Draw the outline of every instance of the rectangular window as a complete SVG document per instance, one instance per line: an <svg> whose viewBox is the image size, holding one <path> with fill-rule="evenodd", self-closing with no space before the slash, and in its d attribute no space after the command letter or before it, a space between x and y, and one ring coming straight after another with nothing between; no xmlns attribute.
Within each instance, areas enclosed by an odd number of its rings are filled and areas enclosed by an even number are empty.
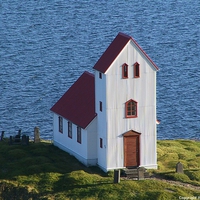
<svg viewBox="0 0 200 200"><path fill-rule="evenodd" d="M125 62L122 66L122 78L128 78L128 66Z"/></svg>
<svg viewBox="0 0 200 200"><path fill-rule="evenodd" d="M140 76L140 65L136 62L134 65L134 78L139 78Z"/></svg>
<svg viewBox="0 0 200 200"><path fill-rule="evenodd" d="M59 132L62 133L63 133L63 119L60 115L59 117Z"/></svg>
<svg viewBox="0 0 200 200"><path fill-rule="evenodd" d="M102 111L102 102L100 100L99 104L100 108L100 111Z"/></svg>
<svg viewBox="0 0 200 200"><path fill-rule="evenodd" d="M104 139L100 138L100 148L103 148L103 140Z"/></svg>
<svg viewBox="0 0 200 200"><path fill-rule="evenodd" d="M99 78L102 79L102 74L103 73L99 72Z"/></svg>
<svg viewBox="0 0 200 200"><path fill-rule="evenodd" d="M68 122L68 137L71 138L72 138L72 122Z"/></svg>
<svg viewBox="0 0 200 200"><path fill-rule="evenodd" d="M81 144L81 128L77 126L77 142Z"/></svg>

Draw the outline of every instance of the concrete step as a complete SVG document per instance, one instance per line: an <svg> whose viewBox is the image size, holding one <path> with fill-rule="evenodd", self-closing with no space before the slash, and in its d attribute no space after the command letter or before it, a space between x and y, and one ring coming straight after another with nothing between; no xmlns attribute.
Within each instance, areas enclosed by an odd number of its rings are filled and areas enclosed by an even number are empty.
<svg viewBox="0 0 200 200"><path fill-rule="evenodd" d="M139 168L129 169L125 168L127 169L123 169L121 173L121 175L126 177L128 178L135 179L139 180L137 179L143 179L148 178L150 177L149 172L147 172L145 168Z"/></svg>

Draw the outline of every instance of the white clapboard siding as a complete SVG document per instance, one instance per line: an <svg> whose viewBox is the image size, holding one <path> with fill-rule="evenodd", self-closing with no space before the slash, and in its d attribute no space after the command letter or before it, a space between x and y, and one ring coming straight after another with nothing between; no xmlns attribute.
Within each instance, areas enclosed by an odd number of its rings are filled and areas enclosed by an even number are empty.
<svg viewBox="0 0 200 200"><path fill-rule="evenodd" d="M100 149L98 152L98 162L101 167L106 170L120 168L124 168L124 147L123 134L130 130L133 130L141 133L140 140L140 165L151 168L157 168L156 147L156 70L151 64L136 47L131 40L124 48L103 76L102 79L99 79L97 70L95 73L96 107L98 114L98 136L105 138L106 142L104 150ZM125 118L125 102L132 99L138 102L138 118ZM140 78L134 78L134 71L133 66L136 61L140 64ZM128 64L128 79L122 79L122 66L124 63ZM103 105L103 111L99 112L99 101L102 101Z"/></svg>
<svg viewBox="0 0 200 200"><path fill-rule="evenodd" d="M85 128L87 129L81 129L81 144L77 142L77 126L74 124L72 124L72 138L68 138L68 122L67 120L63 118L63 133L59 133L58 122L58 115L54 113L53 115L54 121L53 141L54 145L74 156L80 161L84 164L88 166L91 165L96 165L97 163L97 154L96 145L97 141L96 124L96 118ZM92 152L90 149L91 147L93 150Z"/></svg>

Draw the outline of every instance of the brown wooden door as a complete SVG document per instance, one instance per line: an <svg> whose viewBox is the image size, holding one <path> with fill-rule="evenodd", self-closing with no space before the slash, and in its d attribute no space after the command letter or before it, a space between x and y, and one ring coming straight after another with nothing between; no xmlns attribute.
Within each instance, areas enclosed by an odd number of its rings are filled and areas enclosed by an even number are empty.
<svg viewBox="0 0 200 200"><path fill-rule="evenodd" d="M139 135L134 135L136 136L130 136L124 137L124 163L125 167L134 167L139 166Z"/></svg>

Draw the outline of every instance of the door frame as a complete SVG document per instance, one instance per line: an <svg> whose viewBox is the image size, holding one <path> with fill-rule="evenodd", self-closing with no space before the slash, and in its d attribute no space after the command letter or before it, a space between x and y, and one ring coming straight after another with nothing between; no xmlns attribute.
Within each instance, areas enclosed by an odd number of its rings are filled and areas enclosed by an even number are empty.
<svg viewBox="0 0 200 200"><path fill-rule="evenodd" d="M132 167L130 166L126 166L127 157L126 156L126 151L125 147L126 149L125 138L131 137L135 137L138 138L138 142L137 146L138 144L137 149L138 147L137 156L137 166L131 166L134 167L138 167L140 164L140 137L141 133L131 130L123 134L124 144L124 167Z"/></svg>

